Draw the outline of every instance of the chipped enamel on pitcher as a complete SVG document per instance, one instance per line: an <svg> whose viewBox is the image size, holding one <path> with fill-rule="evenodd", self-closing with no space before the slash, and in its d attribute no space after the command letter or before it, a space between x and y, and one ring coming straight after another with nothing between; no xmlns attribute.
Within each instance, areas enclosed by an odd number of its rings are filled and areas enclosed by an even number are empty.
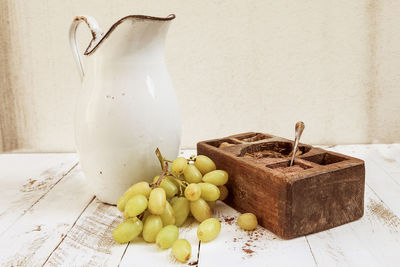
<svg viewBox="0 0 400 267"><path fill-rule="evenodd" d="M164 57L164 44L170 21L174 19L174 14L164 18L136 15L132 15L120 19L104 34L93 17L85 16L78 16L72 22L69 33L71 46L82 80L82 86L78 100L75 117L75 137L81 165L89 186L99 200L113 205L129 186L143 180L151 181L154 176L160 173L160 165L154 152L158 146L164 157L172 159L178 156L181 133L181 125L177 98L165 66ZM85 68L76 43L76 30L81 21L89 27L93 38L84 53Z"/></svg>

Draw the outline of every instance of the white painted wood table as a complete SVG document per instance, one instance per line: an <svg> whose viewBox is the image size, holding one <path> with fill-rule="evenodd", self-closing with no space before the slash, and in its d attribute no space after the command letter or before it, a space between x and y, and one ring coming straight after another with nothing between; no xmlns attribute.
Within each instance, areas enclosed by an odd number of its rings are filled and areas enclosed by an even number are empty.
<svg viewBox="0 0 400 267"><path fill-rule="evenodd" d="M115 207L100 203L87 189L75 154L0 154L0 266L183 266L173 259L170 250L162 251L154 244L147 244L140 238L127 245L116 245L111 236L111 231L123 219ZM241 231L235 223L239 213L222 203L218 203L213 214L222 221L222 231L214 242L199 244L196 235L197 223L191 221L181 228L180 236L187 239L192 244L192 255L188 265L209 266L361 266L400 266L400 143L390 145L352 145L328 147L328 149L364 159L366 163L365 214L362 219L327 231L290 240L282 240L260 226L253 232ZM194 154L194 151L182 151L187 155Z"/></svg>

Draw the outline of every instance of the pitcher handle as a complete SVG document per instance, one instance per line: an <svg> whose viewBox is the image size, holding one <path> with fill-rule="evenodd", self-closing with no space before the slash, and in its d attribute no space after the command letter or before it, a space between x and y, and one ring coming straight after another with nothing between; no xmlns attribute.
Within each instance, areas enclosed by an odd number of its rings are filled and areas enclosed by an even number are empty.
<svg viewBox="0 0 400 267"><path fill-rule="evenodd" d="M86 23L90 30L92 35L92 39L84 54L88 54L98 43L101 39L103 35L103 31L98 25L97 21L92 17L84 15L76 16L72 22L70 27L69 34L69 38L72 51L74 57L78 68L82 82L85 74L82 59L82 57L79 52L78 46L76 40L76 33L78 26L82 21Z"/></svg>

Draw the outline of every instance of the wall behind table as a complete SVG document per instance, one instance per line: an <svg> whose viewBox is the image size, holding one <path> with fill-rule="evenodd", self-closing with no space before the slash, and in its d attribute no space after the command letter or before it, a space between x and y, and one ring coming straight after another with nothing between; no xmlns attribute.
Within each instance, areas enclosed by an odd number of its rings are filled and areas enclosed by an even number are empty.
<svg viewBox="0 0 400 267"><path fill-rule="evenodd" d="M0 86L1 91L0 120L0 151L74 151L73 114L76 95L80 88L80 82L70 50L67 35L69 25L75 14L87 14L95 17L105 31L117 20L128 14L144 14L162 17L174 12L178 17L171 24L166 46L167 65L179 98L183 118L183 148L195 147L196 141L251 130L263 131L287 137L292 137L294 124L298 119L305 122L304 142L324 144L384 142L400 142L400 91L398 87L400 80L400 1L379 0L333 1L324 0L298 1L242 1L238 0L190 1L133 0L129 1L85 1L1 0L0 33ZM82 48L89 40L89 33L82 25L78 33Z"/></svg>

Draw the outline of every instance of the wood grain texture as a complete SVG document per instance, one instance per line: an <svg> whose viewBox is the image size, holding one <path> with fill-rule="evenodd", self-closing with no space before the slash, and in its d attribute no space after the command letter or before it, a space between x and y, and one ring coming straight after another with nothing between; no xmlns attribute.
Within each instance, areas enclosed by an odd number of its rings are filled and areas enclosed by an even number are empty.
<svg viewBox="0 0 400 267"><path fill-rule="evenodd" d="M28 212L66 175L71 171L77 163L77 159L76 155L70 154L48 154L10 155L2 154L0 158L0 235L4 233L19 218Z"/></svg>
<svg viewBox="0 0 400 267"><path fill-rule="evenodd" d="M222 138L198 142L198 153L209 156L216 164L218 169L224 169L228 171L230 178L227 186L230 193L225 202L241 212L252 212L257 216L261 225L283 238L288 239L329 229L358 219L363 215L365 174L364 162L358 159L306 145L300 143L299 150L303 153L296 157L293 166L289 167L290 155L293 144L290 140L263 133L244 133ZM222 142L230 142L229 146L221 147Z"/></svg>
<svg viewBox="0 0 400 267"><path fill-rule="evenodd" d="M398 197L400 190L396 185L399 172L397 163L400 144L390 145L354 145L327 147L325 149L362 158L366 163L365 215L359 220L325 231L289 240L283 240L260 226L254 231L250 232L239 229L236 222L240 213L219 201L214 210L214 216L221 221L222 226L220 235L212 242L199 244L196 236L197 224L190 220L181 230L180 236L189 240L193 250L189 266L368 266L397 266L399 259L398 252L400 248L400 222ZM187 266L176 263L169 250L161 251L155 244L148 244L139 238L128 245L119 245L114 243L111 237L112 228L122 220L121 215L115 207L99 203L85 187L85 182L78 165L52 187L45 187L49 191L37 189L37 195L44 195L31 208L24 212L25 206L18 205L14 206L17 217L12 213L4 213L0 224L12 222L10 227L0 237L0 266L87 266ZM27 193L18 190L35 179L46 180L46 175L40 176L53 166L60 166L60 171L53 172L61 175L66 168L65 162L72 164L77 157L73 154L4 154L0 156L0 191L0 213L7 210ZM180 152L187 158L197 152L192 150Z"/></svg>
<svg viewBox="0 0 400 267"><path fill-rule="evenodd" d="M79 167L75 168L49 191L48 193L1 235L0 246L0 261L3 266L41 266L73 225L93 196L86 188L84 179Z"/></svg>
<svg viewBox="0 0 400 267"><path fill-rule="evenodd" d="M57 248L51 254L44 265L45 266L117 266L119 263L127 245L117 245L112 237L111 232L123 219L120 212L113 206L101 203L95 198L84 211L72 228L67 232Z"/></svg>

